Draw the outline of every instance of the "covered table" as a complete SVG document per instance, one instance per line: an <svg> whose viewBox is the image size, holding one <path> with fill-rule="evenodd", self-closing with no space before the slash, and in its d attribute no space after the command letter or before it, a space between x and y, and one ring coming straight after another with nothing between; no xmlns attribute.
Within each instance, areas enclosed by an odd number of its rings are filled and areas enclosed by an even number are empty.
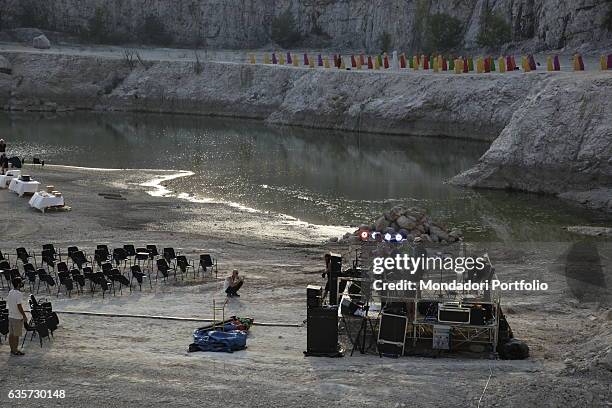
<svg viewBox="0 0 612 408"><path fill-rule="evenodd" d="M30 206L39 210L45 213L45 209L52 207L64 206L64 196L58 196L40 191L42 192L36 192L32 197L29 202Z"/></svg>
<svg viewBox="0 0 612 408"><path fill-rule="evenodd" d="M5 175L0 175L0 188L4 189L8 187L10 183L13 178L17 178L20 176L21 172L20 170L8 170Z"/></svg>
<svg viewBox="0 0 612 408"><path fill-rule="evenodd" d="M13 178L9 185L9 190L14 192L21 196L22 196L26 193L35 193L39 190L40 183L36 181L24 181L17 178Z"/></svg>

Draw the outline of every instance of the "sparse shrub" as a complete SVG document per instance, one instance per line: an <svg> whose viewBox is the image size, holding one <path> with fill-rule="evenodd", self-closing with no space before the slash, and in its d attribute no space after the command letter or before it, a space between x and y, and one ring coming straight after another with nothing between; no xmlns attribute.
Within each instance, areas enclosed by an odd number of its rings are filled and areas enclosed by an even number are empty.
<svg viewBox="0 0 612 408"><path fill-rule="evenodd" d="M127 48L123 50L123 58L125 63L131 70L134 69L137 63L136 55L134 51Z"/></svg>
<svg viewBox="0 0 612 408"><path fill-rule="evenodd" d="M297 44L301 39L301 35L299 31L295 29L296 25L295 19L289 8L286 11L277 16L272 19L271 28L271 36L272 40L280 45L284 48L289 48Z"/></svg>
<svg viewBox="0 0 612 408"><path fill-rule="evenodd" d="M380 48L383 53L387 52L391 49L393 40L392 39L392 35L385 31L380 35L379 40Z"/></svg>
<svg viewBox="0 0 612 408"><path fill-rule="evenodd" d="M157 15L148 15L145 19L140 31L140 37L142 42L147 44L170 45L173 41L172 35L167 30L162 20Z"/></svg>
<svg viewBox="0 0 612 408"><path fill-rule="evenodd" d="M461 36L463 29L463 25L459 19L444 13L432 14L428 19L426 34L426 48L428 52L445 51L455 48L461 43Z"/></svg>
<svg viewBox="0 0 612 408"><path fill-rule="evenodd" d="M98 6L95 11L94 16L89 19L87 28L86 32L86 36L89 40L94 42L101 43L105 42L108 35L108 31L106 27L105 18L105 13L103 9Z"/></svg>
<svg viewBox="0 0 612 408"><path fill-rule="evenodd" d="M480 32L478 33L477 40L478 45L485 47L498 48L511 40L511 29L510 25L501 15L494 13L489 9L486 9L482 17Z"/></svg>

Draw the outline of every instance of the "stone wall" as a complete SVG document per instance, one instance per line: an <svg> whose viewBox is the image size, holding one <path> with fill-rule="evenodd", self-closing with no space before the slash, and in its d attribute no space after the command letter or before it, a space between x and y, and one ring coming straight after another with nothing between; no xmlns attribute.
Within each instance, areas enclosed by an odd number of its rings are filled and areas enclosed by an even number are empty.
<svg viewBox="0 0 612 408"><path fill-rule="evenodd" d="M386 31L391 35L393 47L405 50L418 49L421 45L423 28L427 23L427 16L442 11L458 18L464 23L463 46L473 47L480 28L482 11L488 8L501 14L511 24L513 41L523 43L535 50L576 47L584 43L610 42L611 34L603 25L612 5L608 0L51 0L0 0L0 27L13 28L22 26L24 12L50 29L78 34L87 30L98 9L101 21L115 35L135 41L146 17L152 15L160 17L177 45L191 46L196 44L222 48L254 48L270 45L270 26L273 17L288 9L295 15L298 30L306 37L329 39L324 44L331 47L375 51L379 50L381 34ZM317 41L306 43L317 48Z"/></svg>

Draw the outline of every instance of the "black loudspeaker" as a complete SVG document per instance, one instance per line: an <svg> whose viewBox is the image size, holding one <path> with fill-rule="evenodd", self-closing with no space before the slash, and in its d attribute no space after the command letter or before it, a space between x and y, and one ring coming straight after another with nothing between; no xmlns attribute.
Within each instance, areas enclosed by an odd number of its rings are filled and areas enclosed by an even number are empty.
<svg viewBox="0 0 612 408"><path fill-rule="evenodd" d="M359 306L355 303L349 299L345 298L343 298L340 305L342 315L354 315L355 313L359 308Z"/></svg>
<svg viewBox="0 0 612 408"><path fill-rule="evenodd" d="M328 275L329 301L329 305L337 305L338 303L337 295L338 285L338 277L341 275L342 259L341 255L335 254L330 253L331 257L330 264L330 272Z"/></svg>
<svg viewBox="0 0 612 408"><path fill-rule="evenodd" d="M380 353L390 355L399 356L403 355L408 321L407 316L390 314L383 312L380 316L379 332L378 337L378 349Z"/></svg>
<svg viewBox="0 0 612 408"><path fill-rule="evenodd" d="M339 355L338 334L338 310L337 306L328 306L324 307L314 307L307 310L307 351L304 353L308 356L327 356L334 357Z"/></svg>
<svg viewBox="0 0 612 408"><path fill-rule="evenodd" d="M311 285L307 285L307 308L309 309L313 307L318 307L322 306L322 290L321 286Z"/></svg>

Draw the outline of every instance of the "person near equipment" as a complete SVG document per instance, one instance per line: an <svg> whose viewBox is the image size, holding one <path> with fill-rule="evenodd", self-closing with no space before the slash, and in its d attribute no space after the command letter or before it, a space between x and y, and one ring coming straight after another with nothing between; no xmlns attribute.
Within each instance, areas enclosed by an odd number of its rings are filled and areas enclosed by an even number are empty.
<svg viewBox="0 0 612 408"><path fill-rule="evenodd" d="M4 140L5 139L0 139L0 170L2 175L5 174L5 171L8 167L8 159L6 155L6 144Z"/></svg>
<svg viewBox="0 0 612 408"><path fill-rule="evenodd" d="M7 302L9 314L9 342L11 355L18 356L24 355L25 354L18 349L19 337L22 336L22 332L25 322L27 322L27 317L22 305L23 297L20 289L23 287L23 281L19 278L14 278L12 281L13 289L8 293Z"/></svg>
<svg viewBox="0 0 612 408"><path fill-rule="evenodd" d="M243 286L244 280L239 274L238 270L234 269L231 276L229 276L225 279L224 286L224 290L228 297L241 297L237 292Z"/></svg>
<svg viewBox="0 0 612 408"><path fill-rule="evenodd" d="M326 279L325 289L324 290L323 299L325 299L326 298L329 291L329 281L328 276L330 272L331 274L331 254L327 253L326 253L324 257L325 263L325 270L322 274L322 278Z"/></svg>

